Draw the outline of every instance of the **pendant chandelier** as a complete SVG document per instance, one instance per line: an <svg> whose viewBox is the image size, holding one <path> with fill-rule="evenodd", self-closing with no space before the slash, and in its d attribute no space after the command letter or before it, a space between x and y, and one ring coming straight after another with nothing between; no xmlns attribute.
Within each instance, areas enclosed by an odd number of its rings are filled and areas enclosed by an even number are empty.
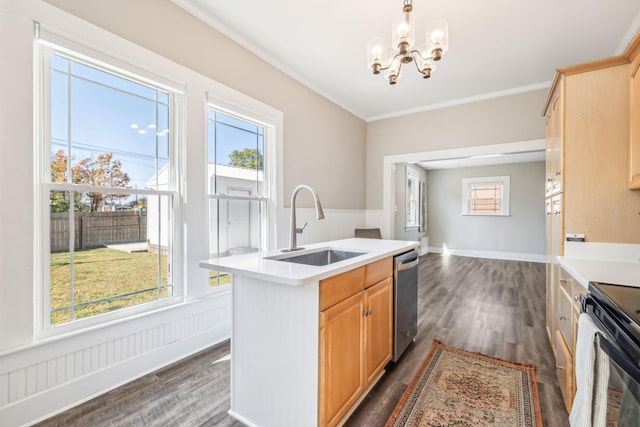
<svg viewBox="0 0 640 427"><path fill-rule="evenodd" d="M388 52L386 46L386 41L382 38L374 38L367 44L368 65L376 75L383 72L390 85L394 85L399 77L402 65L414 62L418 71L425 79L430 77L435 68L434 62L439 61L448 49L448 23L442 19L431 22L426 28L426 45L419 49L415 47L415 30L413 18L411 13L413 9L412 0L403 0L403 15L392 22L392 45L395 50Z"/></svg>

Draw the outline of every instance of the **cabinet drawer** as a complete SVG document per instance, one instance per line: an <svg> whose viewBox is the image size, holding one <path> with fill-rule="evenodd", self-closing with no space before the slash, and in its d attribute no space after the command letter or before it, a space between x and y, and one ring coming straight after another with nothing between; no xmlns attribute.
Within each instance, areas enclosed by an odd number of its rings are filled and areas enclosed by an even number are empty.
<svg viewBox="0 0 640 427"><path fill-rule="evenodd" d="M559 278L560 286L566 291L568 295L572 296L573 278L564 268L561 268L560 275L560 280Z"/></svg>
<svg viewBox="0 0 640 427"><path fill-rule="evenodd" d="M365 267L363 266L329 278L324 280L320 281L320 309L321 311L335 304L364 289Z"/></svg>
<svg viewBox="0 0 640 427"><path fill-rule="evenodd" d="M555 339L556 351L556 358L557 362L556 367L556 372L565 405L568 412L570 411L574 395L573 380L573 358L565 341L560 332L557 330Z"/></svg>
<svg viewBox="0 0 640 427"><path fill-rule="evenodd" d="M371 286L379 282L392 275L393 271L393 261L392 256L384 259L371 263L365 266L365 287Z"/></svg>
<svg viewBox="0 0 640 427"><path fill-rule="evenodd" d="M563 267L560 273L560 285L566 290L567 294L571 297L574 302L579 302L579 295L587 293L587 289L573 278L573 276L567 272Z"/></svg>

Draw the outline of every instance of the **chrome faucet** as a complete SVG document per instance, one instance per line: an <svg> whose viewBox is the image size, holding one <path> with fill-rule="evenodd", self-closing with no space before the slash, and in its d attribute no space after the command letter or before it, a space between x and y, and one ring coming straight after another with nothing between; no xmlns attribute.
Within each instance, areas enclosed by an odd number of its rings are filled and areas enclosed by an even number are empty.
<svg viewBox="0 0 640 427"><path fill-rule="evenodd" d="M306 226L307 222L300 228L297 228L296 223L296 213L295 202L297 194L299 191L305 188L312 192L315 204L316 216L318 220L324 219L324 215L317 191L312 187L305 184L301 184L296 187L293 192L291 198L290 232L290 245L288 249L283 249L282 252L290 252L305 249L302 247L297 247L297 234L301 234Z"/></svg>

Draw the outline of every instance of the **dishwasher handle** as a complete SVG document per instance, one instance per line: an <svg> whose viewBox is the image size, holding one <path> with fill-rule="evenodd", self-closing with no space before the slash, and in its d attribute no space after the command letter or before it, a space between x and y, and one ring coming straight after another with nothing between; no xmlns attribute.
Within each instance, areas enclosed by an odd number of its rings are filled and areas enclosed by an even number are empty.
<svg viewBox="0 0 640 427"><path fill-rule="evenodd" d="M400 263L397 267L397 271L401 271L413 268L418 265L419 261L418 258L416 258L408 262L406 262Z"/></svg>
<svg viewBox="0 0 640 427"><path fill-rule="evenodd" d="M419 261L419 255L418 250L414 249L409 251L395 257L394 261L396 271L401 271L416 267Z"/></svg>

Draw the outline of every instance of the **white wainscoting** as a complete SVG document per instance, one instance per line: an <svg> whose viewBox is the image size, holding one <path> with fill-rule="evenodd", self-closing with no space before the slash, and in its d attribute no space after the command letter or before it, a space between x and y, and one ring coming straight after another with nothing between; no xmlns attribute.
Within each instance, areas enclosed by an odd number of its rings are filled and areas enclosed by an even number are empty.
<svg viewBox="0 0 640 427"><path fill-rule="evenodd" d="M49 340L0 355L0 426L12 426L30 424L64 410L228 338L230 334L231 320L230 291L188 302L111 325L72 335Z"/></svg>
<svg viewBox="0 0 640 427"><path fill-rule="evenodd" d="M350 210L324 209L325 218L317 221L314 208L296 208L296 220L298 227L302 227L306 221L308 223L303 233L297 235L297 243L299 247L305 244L317 243L354 237L354 230L357 228L366 228L370 227L367 221L367 212L363 210ZM284 248L289 246L290 221L291 208L279 208L277 215L277 248ZM378 225L371 225L373 227L378 227Z"/></svg>

